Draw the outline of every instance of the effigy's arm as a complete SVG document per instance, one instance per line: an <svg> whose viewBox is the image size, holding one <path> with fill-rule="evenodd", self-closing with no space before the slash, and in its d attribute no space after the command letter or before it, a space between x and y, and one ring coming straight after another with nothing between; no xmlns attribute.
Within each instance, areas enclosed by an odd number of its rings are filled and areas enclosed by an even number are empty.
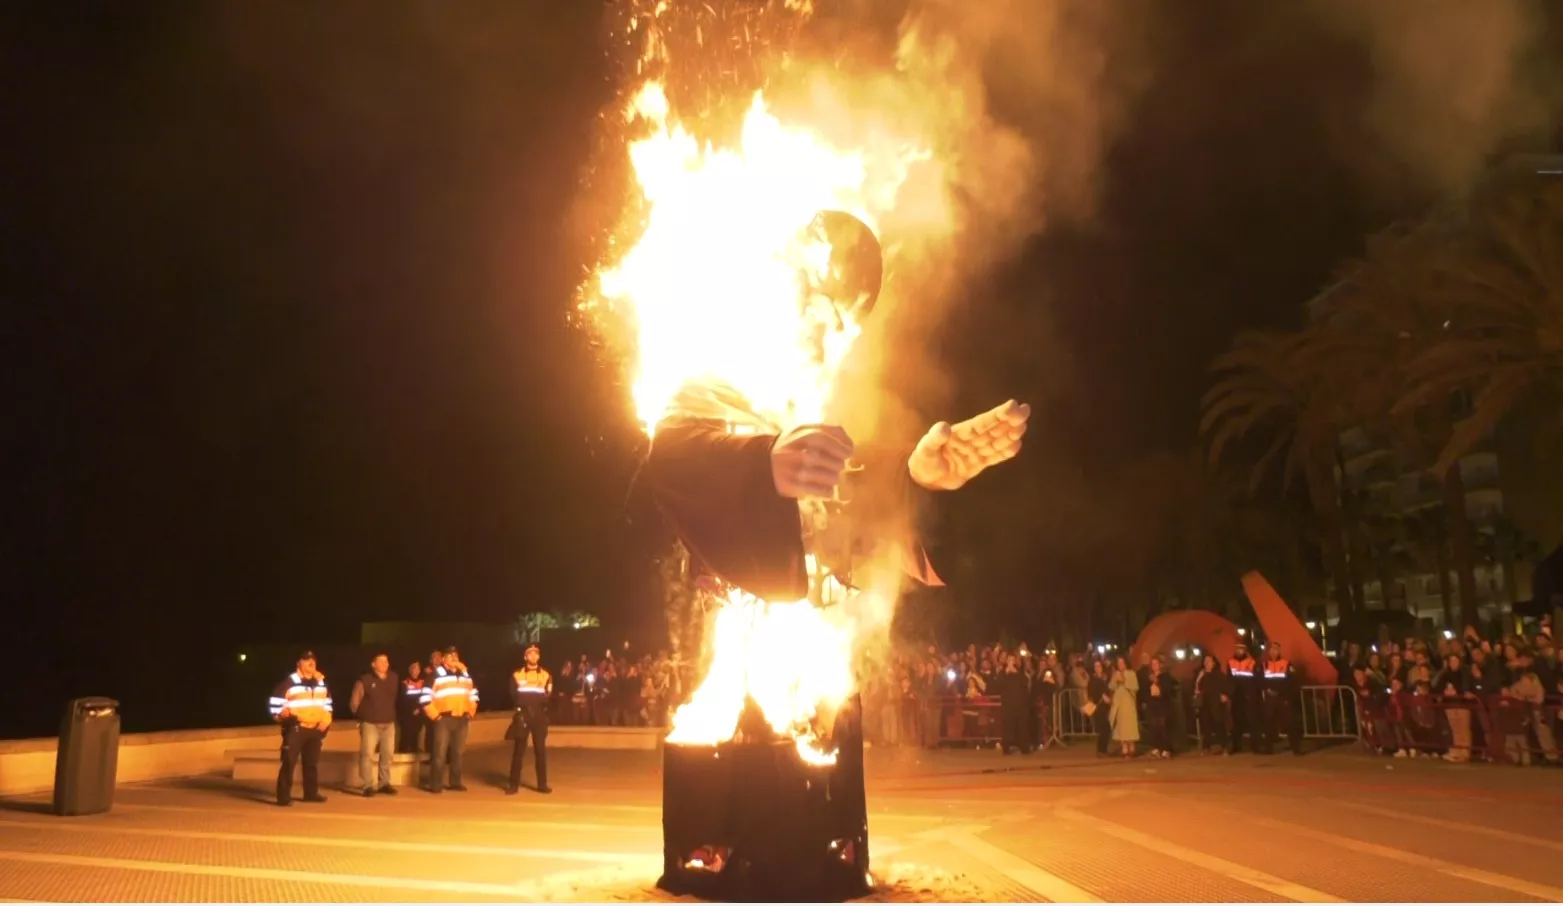
<svg viewBox="0 0 1563 906"><path fill-rule="evenodd" d="M1018 455L1030 414L1030 406L1011 400L984 413L956 424L937 422L918 442L899 474L905 488L903 494L910 495L907 512L922 513L924 508L915 499L928 493L957 490L984 471ZM935 571L924 546L915 537L907 544L903 569L925 585L940 586L944 584Z"/></svg>
<svg viewBox="0 0 1563 906"><path fill-rule="evenodd" d="M929 516L932 493L914 481L905 465L897 463L895 479L899 504L908 519L906 527L897 539L896 550L903 573L923 586L941 587L945 584L935 570L924 543L923 523Z"/></svg>
<svg viewBox="0 0 1563 906"><path fill-rule="evenodd" d="M777 493L770 457L776 434L733 434L723 420L675 416L658 423L647 460L638 479L648 485L660 511L700 565L727 582L766 600L789 601L807 597L808 583L798 502Z"/></svg>
<svg viewBox="0 0 1563 906"><path fill-rule="evenodd" d="M934 569L922 539L921 524L928 517L933 494L913 481L906 464L905 448L898 453L888 449L867 453L865 467L848 481L846 495L851 498L848 529L857 537L854 558L868 557L877 549L890 557L903 574L923 585L938 587L945 585Z"/></svg>

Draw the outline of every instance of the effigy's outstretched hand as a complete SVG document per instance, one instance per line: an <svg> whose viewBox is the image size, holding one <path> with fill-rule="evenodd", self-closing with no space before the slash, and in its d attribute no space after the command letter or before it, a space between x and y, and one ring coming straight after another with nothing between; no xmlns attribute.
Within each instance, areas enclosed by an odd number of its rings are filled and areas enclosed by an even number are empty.
<svg viewBox="0 0 1563 906"><path fill-rule="evenodd" d="M1013 458L1019 451L1030 413L1029 405L1010 400L994 409L952 426L946 422L940 422L931 427L919 442L908 460L909 474L916 484L930 490L956 490L986 469Z"/></svg>
<svg viewBox="0 0 1563 906"><path fill-rule="evenodd" d="M851 438L839 426L803 425L783 433L774 442L771 453L771 466L773 483L778 494L788 498L831 498L855 449Z"/></svg>

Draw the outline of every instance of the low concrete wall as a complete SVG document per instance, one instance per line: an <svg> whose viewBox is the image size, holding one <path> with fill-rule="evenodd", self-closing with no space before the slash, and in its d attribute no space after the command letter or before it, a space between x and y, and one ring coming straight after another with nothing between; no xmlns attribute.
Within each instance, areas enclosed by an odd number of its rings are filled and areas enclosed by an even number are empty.
<svg viewBox="0 0 1563 906"><path fill-rule="evenodd" d="M233 764L232 753L238 750L252 750L280 746L280 734L275 724L256 727L177 731L122 735L119 746L117 781L121 784L230 772ZM52 791L58 741L53 738L0 741L0 798ZM548 741L551 748L576 748L653 750L659 747L664 731L656 728L626 728L558 726L550 728ZM469 731L468 746L501 744L511 718L511 712L487 712L475 718ZM337 720L325 739L324 751L356 752L358 748L357 721Z"/></svg>
<svg viewBox="0 0 1563 906"><path fill-rule="evenodd" d="M358 792L364 786L360 772L360 759L356 752L333 751L322 755L318 769L318 782L322 788L342 788ZM243 781L262 780L275 780L279 771L279 753L272 749L232 751L230 779ZM393 757L389 782L396 787L412 787L420 784L422 776L427 773L427 754L398 754ZM302 766L295 766L294 777L296 787L302 783Z"/></svg>

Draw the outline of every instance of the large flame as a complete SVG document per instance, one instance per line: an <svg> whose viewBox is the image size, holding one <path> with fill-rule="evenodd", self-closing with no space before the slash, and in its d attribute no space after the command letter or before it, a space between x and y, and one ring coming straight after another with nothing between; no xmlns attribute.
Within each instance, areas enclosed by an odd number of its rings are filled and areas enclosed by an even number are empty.
<svg viewBox="0 0 1563 906"><path fill-rule="evenodd" d="M835 312L827 319L805 303L800 275L823 266L831 250L808 244L799 237L818 211L833 210L852 214L877 233L881 217L891 210L912 164L929 156L915 144L883 133L861 148L837 148L808 126L782 122L756 93L734 147L703 145L674 118L662 85L650 81L635 95L625 115L650 131L630 145L629 156L645 206L638 240L600 277L594 302L628 320L635 337L631 366L635 412L650 432L687 381L714 377L739 392L772 430L825 418L835 377L860 329ZM670 742L713 745L736 737L748 699L756 702L772 732L796 739L800 756L813 763L830 763L827 721L854 691L851 665L856 627L846 607L817 608L811 601L765 602L733 589L722 599L712 635L711 666L689 703L675 712ZM851 593L815 569L818 596L841 600Z"/></svg>
<svg viewBox="0 0 1563 906"><path fill-rule="evenodd" d="M734 589L727 594L716 617L712 645L714 654L709 671L689 703L675 711L669 742L709 744L733 738L748 698L753 698L773 733L796 738L798 752L807 762L830 762L830 753L822 751L821 737L830 729L821 725L853 691L852 662L854 625L845 607L820 608L808 600L784 603L769 603ZM827 577L827 594L842 595L846 590Z"/></svg>
<svg viewBox="0 0 1563 906"><path fill-rule="evenodd" d="M910 146L889 155L834 148L810 130L781 124L757 94L745 120L736 149L706 147L671 119L662 86L649 82L634 99L628 114L651 121L653 134L632 144L629 157L649 210L643 234L616 266L600 274L601 296L634 320L636 339L633 391L638 416L648 427L656 422L685 380L708 375L718 377L742 394L767 420L781 426L822 419L833 378L859 331L854 323L824 333L822 350L800 301L800 272L821 267L830 249L800 244L800 234L819 210L844 210L877 231L878 216L890 207L910 165L922 155Z"/></svg>

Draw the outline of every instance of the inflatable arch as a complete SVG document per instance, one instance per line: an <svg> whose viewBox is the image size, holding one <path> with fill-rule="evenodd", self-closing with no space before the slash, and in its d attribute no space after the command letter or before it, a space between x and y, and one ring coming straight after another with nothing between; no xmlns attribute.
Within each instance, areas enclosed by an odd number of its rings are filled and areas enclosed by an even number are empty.
<svg viewBox="0 0 1563 906"><path fill-rule="evenodd" d="M1251 572L1243 576L1242 583L1267 640L1280 644L1283 656L1290 661L1302 682L1308 685L1334 685L1339 681L1337 669L1325 656L1311 634L1287 604L1259 572ZM1240 637L1236 626L1221 615L1209 611L1185 610L1161 614L1147 624L1131 649L1132 663L1138 663L1141 654L1169 656L1173 646L1192 646L1215 655L1223 665L1230 658ZM1189 658L1193 663L1182 672L1197 671L1197 659ZM1263 651L1253 649L1254 658L1262 660Z"/></svg>
<svg viewBox="0 0 1563 906"><path fill-rule="evenodd" d="M1196 646L1204 653L1213 654L1223 665L1232 656L1239 637L1236 626L1224 617L1213 612L1196 610L1183 610L1164 613L1156 617L1145 626L1131 649L1131 663L1138 663L1141 655L1170 657L1174 646Z"/></svg>
<svg viewBox="0 0 1563 906"><path fill-rule="evenodd" d="M1339 682L1338 671L1321 650L1313 636L1281 597L1260 573L1253 571L1244 575L1242 579L1244 590L1264 631L1267 640L1279 644L1284 657L1290 661L1295 671L1306 685L1334 686Z"/></svg>

